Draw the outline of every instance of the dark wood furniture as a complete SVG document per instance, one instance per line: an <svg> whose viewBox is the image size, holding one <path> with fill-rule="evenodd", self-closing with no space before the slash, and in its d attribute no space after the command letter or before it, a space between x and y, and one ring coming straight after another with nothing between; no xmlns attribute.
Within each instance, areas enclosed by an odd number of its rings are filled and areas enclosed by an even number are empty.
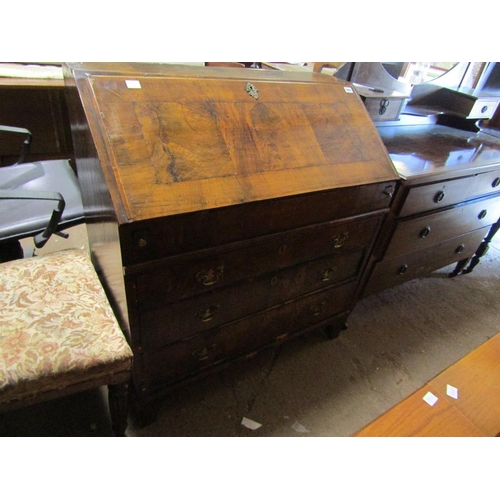
<svg viewBox="0 0 500 500"><path fill-rule="evenodd" d="M133 373L134 407L140 413L172 387L302 333L324 327L334 336L343 326L360 292L359 286L370 252L389 208L398 177L363 104L351 85L324 75L243 69L134 64L67 64L65 71L77 167L82 189L93 259L135 355Z"/></svg>
<svg viewBox="0 0 500 500"><path fill-rule="evenodd" d="M424 124L380 126L378 130L394 164L400 174L402 182L395 199L392 209L373 256L374 268L364 292L367 295L427 274L444 266L457 262L453 275L460 274L474 255L476 263L486 245L482 243L492 227L496 229L500 214L500 140L486 133L469 131L439 124L436 118Z"/></svg>

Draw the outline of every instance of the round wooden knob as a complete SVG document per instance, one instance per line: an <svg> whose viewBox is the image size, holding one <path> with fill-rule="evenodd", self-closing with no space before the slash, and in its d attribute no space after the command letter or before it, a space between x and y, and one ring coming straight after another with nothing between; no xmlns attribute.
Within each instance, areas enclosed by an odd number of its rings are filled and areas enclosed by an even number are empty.
<svg viewBox="0 0 500 500"><path fill-rule="evenodd" d="M428 226L427 225L420 233L420 238L424 238L428 236L430 233L431 228Z"/></svg>
<svg viewBox="0 0 500 500"><path fill-rule="evenodd" d="M441 202L444 198L445 197L445 193L444 191L440 191L435 195L434 200L437 203Z"/></svg>

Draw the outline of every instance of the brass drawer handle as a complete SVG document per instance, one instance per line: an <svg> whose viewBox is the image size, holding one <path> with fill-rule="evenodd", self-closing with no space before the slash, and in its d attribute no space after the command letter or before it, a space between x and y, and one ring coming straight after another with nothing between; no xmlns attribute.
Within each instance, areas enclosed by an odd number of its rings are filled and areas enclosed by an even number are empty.
<svg viewBox="0 0 500 500"><path fill-rule="evenodd" d="M198 360L198 361L202 361L208 359L216 354L216 350L218 346L217 344L212 344L199 350L195 351L192 352L192 356Z"/></svg>
<svg viewBox="0 0 500 500"><path fill-rule="evenodd" d="M224 266L219 266L214 269L204 270L197 273L196 276L197 281L202 283L204 286L208 286L213 285L218 282L219 278L223 275L224 271Z"/></svg>
<svg viewBox="0 0 500 500"><path fill-rule="evenodd" d="M213 305L215 306L210 306L197 312L196 315L202 322L208 322L213 320L214 318L215 313L220 309L220 305Z"/></svg>
<svg viewBox="0 0 500 500"><path fill-rule="evenodd" d="M492 187L495 188L499 186L500 184L500 177L498 177L494 179L492 183Z"/></svg>
<svg viewBox="0 0 500 500"><path fill-rule="evenodd" d="M461 253L465 248L465 246L466 245L462 244L458 246L455 251L457 254Z"/></svg>
<svg viewBox="0 0 500 500"><path fill-rule="evenodd" d="M327 281L331 280L331 279L337 270L336 267L331 267L319 272L322 281Z"/></svg>
<svg viewBox="0 0 500 500"><path fill-rule="evenodd" d="M425 238L429 235L431 230L430 226L428 226L421 230L419 237L420 235L420 238Z"/></svg>
<svg viewBox="0 0 500 500"><path fill-rule="evenodd" d="M442 190L436 194L434 198L434 202L437 203L441 202L444 198L445 196L445 192Z"/></svg>
<svg viewBox="0 0 500 500"><path fill-rule="evenodd" d="M319 316L321 313L326 303L326 302L323 301L323 302L316 304L312 305L309 310L313 316Z"/></svg>
<svg viewBox="0 0 500 500"><path fill-rule="evenodd" d="M482 210L478 215L478 219L480 219L480 220L485 218L487 214L487 210Z"/></svg>
<svg viewBox="0 0 500 500"><path fill-rule="evenodd" d="M331 244L332 244L334 248L340 248L344 245L347 240L349 235L348 232L345 232L340 235L334 236L331 239Z"/></svg>
<svg viewBox="0 0 500 500"><path fill-rule="evenodd" d="M394 191L392 186L386 186L383 192L384 195L389 197L392 198Z"/></svg>

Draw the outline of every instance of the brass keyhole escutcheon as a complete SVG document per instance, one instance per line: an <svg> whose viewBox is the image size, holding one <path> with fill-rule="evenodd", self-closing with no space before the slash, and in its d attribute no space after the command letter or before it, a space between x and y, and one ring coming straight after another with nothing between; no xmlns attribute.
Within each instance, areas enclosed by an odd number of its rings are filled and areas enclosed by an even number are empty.
<svg viewBox="0 0 500 500"><path fill-rule="evenodd" d="M257 100L259 97L259 92L256 86L251 83L248 82L246 85L245 89L248 94L252 97Z"/></svg>
<svg viewBox="0 0 500 500"><path fill-rule="evenodd" d="M287 246L288 245L284 244L279 247L278 252L281 255L283 255L287 249Z"/></svg>

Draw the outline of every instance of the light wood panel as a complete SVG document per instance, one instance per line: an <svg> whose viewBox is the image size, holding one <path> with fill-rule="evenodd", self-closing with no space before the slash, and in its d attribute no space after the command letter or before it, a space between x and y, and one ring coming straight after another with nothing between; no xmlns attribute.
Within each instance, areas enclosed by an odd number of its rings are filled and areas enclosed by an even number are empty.
<svg viewBox="0 0 500 500"><path fill-rule="evenodd" d="M360 437L375 436L379 437L402 436L487 436L491 437L500 435L500 334L497 335L445 370L427 384L354 435ZM439 398L434 406L430 406L422 398L429 391ZM458 389L458 399L453 398L446 393L448 384Z"/></svg>

